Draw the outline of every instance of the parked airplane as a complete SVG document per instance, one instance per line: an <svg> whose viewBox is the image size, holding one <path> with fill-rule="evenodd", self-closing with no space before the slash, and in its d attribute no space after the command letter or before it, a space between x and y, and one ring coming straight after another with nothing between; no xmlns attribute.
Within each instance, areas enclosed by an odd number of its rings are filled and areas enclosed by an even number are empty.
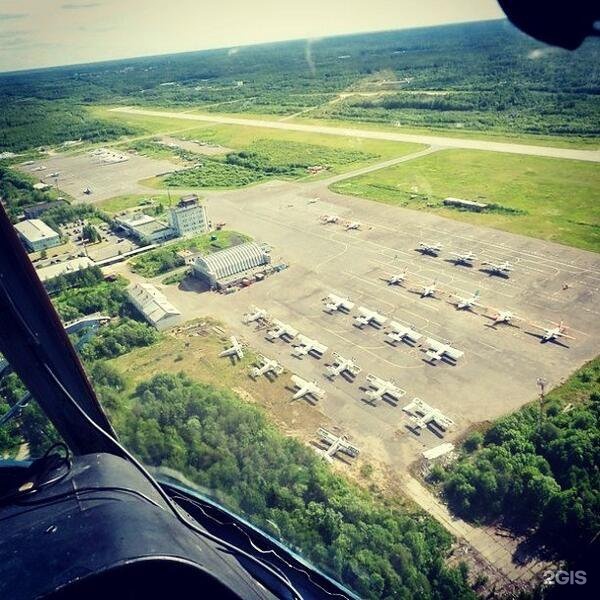
<svg viewBox="0 0 600 600"><path fill-rule="evenodd" d="M235 336L231 336L230 339L232 345L228 348L220 353L218 357L227 357L231 356L236 357L241 360L244 356L243 348Z"/></svg>
<svg viewBox="0 0 600 600"><path fill-rule="evenodd" d="M406 393L405 390L400 388L390 381L384 380L369 373L366 378L369 388L365 395L369 400L374 401L387 397L396 401L403 397Z"/></svg>
<svg viewBox="0 0 600 600"><path fill-rule="evenodd" d="M567 334L567 328L562 320L560 323L552 323L556 327L549 328L535 324L532 324L532 326L544 331L543 335L541 335L541 342L548 342L557 340L559 338L564 338L573 340L577 339L572 336Z"/></svg>
<svg viewBox="0 0 600 600"><path fill-rule="evenodd" d="M283 366L275 360L268 358L261 354L257 354L257 364L250 369L250 376L255 379L263 375L267 375L271 374L276 377L282 374L284 370Z"/></svg>
<svg viewBox="0 0 600 600"><path fill-rule="evenodd" d="M340 218L338 215L322 215L320 218L322 224L335 224L339 222Z"/></svg>
<svg viewBox="0 0 600 600"><path fill-rule="evenodd" d="M51 173L47 176L50 178L58 178L60 174L61 173L57 171L52 173Z"/></svg>
<svg viewBox="0 0 600 600"><path fill-rule="evenodd" d="M433 281L430 285L426 286L422 286L421 290L418 292L421 298L431 297L435 297L439 290L437 288L437 282Z"/></svg>
<svg viewBox="0 0 600 600"><path fill-rule="evenodd" d="M269 317L267 312L265 309L261 309L253 306L251 307L249 312L244 314L242 318L242 323L249 324L253 322L262 321L267 321Z"/></svg>
<svg viewBox="0 0 600 600"><path fill-rule="evenodd" d="M400 324L392 320L390 323L391 331L385 334L392 344L403 342L408 342L414 344L418 343L422 339L423 335L409 327Z"/></svg>
<svg viewBox="0 0 600 600"><path fill-rule="evenodd" d="M361 224L362 223L354 221L356 222L350 222L346 224L345 229L346 231L353 230L357 230L361 228Z"/></svg>
<svg viewBox="0 0 600 600"><path fill-rule="evenodd" d="M421 254L425 254L437 257L441 251L443 246L439 243L431 244L420 242L417 249Z"/></svg>
<svg viewBox="0 0 600 600"><path fill-rule="evenodd" d="M331 293L326 297L322 299L325 303L324 311L331 314L337 311L348 313L354 308L355 304L348 299L349 298L344 298L332 293Z"/></svg>
<svg viewBox="0 0 600 600"><path fill-rule="evenodd" d="M317 434L320 439L330 447L326 451L320 450L317 451L322 457L330 462L332 462L334 455L338 452L342 452L355 459L359 454L359 449L349 443L346 436L338 436L323 428L319 428Z"/></svg>
<svg viewBox="0 0 600 600"><path fill-rule="evenodd" d="M476 291L472 296L464 298L457 297L453 302L458 310L472 310L473 307L483 307L479 302L480 296L480 292Z"/></svg>
<svg viewBox="0 0 600 600"><path fill-rule="evenodd" d="M450 252L455 258L450 260L457 265L473 266L473 262L475 261L476 257L473 252L469 251L470 252L463 252L459 253L455 252Z"/></svg>
<svg viewBox="0 0 600 600"><path fill-rule="evenodd" d="M292 355L298 358L311 354L319 359L329 348L315 340L311 339L306 336L299 334L297 338L298 344L295 345L292 351Z"/></svg>
<svg viewBox="0 0 600 600"><path fill-rule="evenodd" d="M524 320L510 311L506 310L491 309L495 311L492 315L487 318L493 319L492 327L493 327L499 324L505 324L515 326L513 323L514 320Z"/></svg>
<svg viewBox="0 0 600 600"><path fill-rule="evenodd" d="M487 268L483 269L491 275L497 275L503 277L508 277L508 274L514 269L509 261L505 261L501 263L485 262L481 263Z"/></svg>
<svg viewBox="0 0 600 600"><path fill-rule="evenodd" d="M284 341L288 341L294 338L298 335L298 331L292 327L278 320L275 320L272 322L273 328L267 331L266 338L270 341L274 341L280 338L284 340Z"/></svg>
<svg viewBox="0 0 600 600"><path fill-rule="evenodd" d="M334 360L333 364L332 364L327 367L327 372L326 376L330 379L334 379L338 375L346 374L352 378L356 377L361 371L361 369L353 360L345 358L339 354L334 352L333 354Z"/></svg>
<svg viewBox="0 0 600 600"><path fill-rule="evenodd" d="M403 407L402 411L409 413L411 419L419 428L424 429L429 423L433 423L444 430L449 429L454 423L451 419L447 417L440 411L432 407L420 399L418 398L414 398L411 403Z"/></svg>
<svg viewBox="0 0 600 600"><path fill-rule="evenodd" d="M458 350L447 344L435 340L431 338L427 338L427 344L428 348L426 352L426 356L432 364L436 363L438 360L445 359L455 364L464 354L464 352Z"/></svg>
<svg viewBox="0 0 600 600"><path fill-rule="evenodd" d="M406 277L406 271L404 271L399 273L391 275L387 277L381 278L390 285L403 285L405 281Z"/></svg>
<svg viewBox="0 0 600 600"><path fill-rule="evenodd" d="M316 384L316 382L306 380L296 375L292 375L291 378L295 388L298 388L291 399L296 400L306 396L312 397L316 399L323 399L325 396L325 391Z"/></svg>
<svg viewBox="0 0 600 600"><path fill-rule="evenodd" d="M354 317L354 326L361 328L367 325L371 325L375 327L380 327L387 321L387 317L384 316L375 311L366 308L362 306L358 308L360 314Z"/></svg>

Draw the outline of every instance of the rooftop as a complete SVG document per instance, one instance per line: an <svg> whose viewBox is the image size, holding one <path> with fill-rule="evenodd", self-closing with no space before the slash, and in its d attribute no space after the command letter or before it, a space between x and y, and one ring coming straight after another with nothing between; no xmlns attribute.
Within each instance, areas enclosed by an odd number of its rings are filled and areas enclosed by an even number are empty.
<svg viewBox="0 0 600 600"><path fill-rule="evenodd" d="M59 234L52 229L42 221L38 219L33 219L29 220L25 220L15 224L15 228L19 233L23 237L28 241L33 243L34 242L57 237Z"/></svg>
<svg viewBox="0 0 600 600"><path fill-rule="evenodd" d="M37 272L38 276L42 282L52 279L61 275L70 273L93 266L95 264L89 257L79 257L73 259L61 262L57 264L38 269Z"/></svg>

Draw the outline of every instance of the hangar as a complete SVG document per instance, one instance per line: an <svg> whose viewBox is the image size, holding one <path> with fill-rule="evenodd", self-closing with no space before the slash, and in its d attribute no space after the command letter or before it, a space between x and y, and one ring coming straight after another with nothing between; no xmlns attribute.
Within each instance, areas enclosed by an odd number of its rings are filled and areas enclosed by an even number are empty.
<svg viewBox="0 0 600 600"><path fill-rule="evenodd" d="M267 246L253 242L247 242L219 251L207 256L198 256L193 263L193 275L205 281L212 287L217 287L234 279L238 279L248 272L270 263L269 249Z"/></svg>
<svg viewBox="0 0 600 600"><path fill-rule="evenodd" d="M179 323L181 319L181 314L165 297L157 288L150 284L144 283L139 283L128 289L128 295L131 302L140 312L148 322L159 330L163 330L171 327Z"/></svg>

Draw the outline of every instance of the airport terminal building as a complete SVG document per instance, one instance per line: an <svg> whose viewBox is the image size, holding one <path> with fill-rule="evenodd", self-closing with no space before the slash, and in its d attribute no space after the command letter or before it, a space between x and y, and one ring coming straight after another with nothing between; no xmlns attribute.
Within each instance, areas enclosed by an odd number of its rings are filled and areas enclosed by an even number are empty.
<svg viewBox="0 0 600 600"><path fill-rule="evenodd" d="M196 257L193 263L193 270L194 276L206 282L211 288L218 287L242 278L253 270L267 265L270 261L269 248L265 245L254 242L247 242L214 253L209 255Z"/></svg>

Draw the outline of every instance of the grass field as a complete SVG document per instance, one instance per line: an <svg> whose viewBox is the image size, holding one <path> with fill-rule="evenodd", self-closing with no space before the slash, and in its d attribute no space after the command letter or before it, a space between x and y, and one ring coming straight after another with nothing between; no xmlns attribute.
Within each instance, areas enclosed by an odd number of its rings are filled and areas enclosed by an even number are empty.
<svg viewBox="0 0 600 600"><path fill-rule="evenodd" d="M600 252L600 164L578 161L522 156L467 150L444 150L413 161L340 182L331 186L334 191L418 210L426 210L446 217L594 251ZM487 213L476 213L457 210L442 206L442 199L449 196L495 204L509 210L500 209Z"/></svg>
<svg viewBox="0 0 600 600"><path fill-rule="evenodd" d="M150 200L154 205L161 204L165 207L176 202L177 197L170 197L166 194L130 194L114 197L100 202L96 205L104 211L111 214L115 214L127 209L139 206L142 202ZM148 205L144 205L140 208L147 208Z"/></svg>

